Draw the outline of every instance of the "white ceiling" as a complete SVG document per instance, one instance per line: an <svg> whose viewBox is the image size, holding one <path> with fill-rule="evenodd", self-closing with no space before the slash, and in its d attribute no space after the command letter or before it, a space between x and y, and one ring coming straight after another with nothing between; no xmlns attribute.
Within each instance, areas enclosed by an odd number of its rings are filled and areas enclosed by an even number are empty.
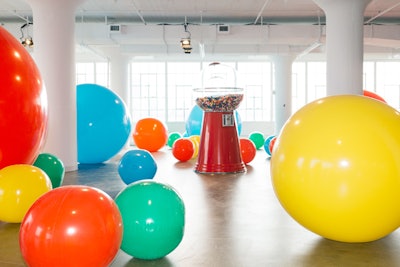
<svg viewBox="0 0 400 267"><path fill-rule="evenodd" d="M187 22L198 24L202 23L209 24L223 23L234 24L270 24L296 22L318 23L318 17L324 15L320 8L311 0L189 0L87 0L78 7L77 16L79 20L88 21L107 21L113 23L168 24L184 23L185 17L187 17ZM400 23L400 6L398 0L372 0L365 10L365 21L372 17L379 16L371 23ZM31 17L31 10L29 4L24 0L0 0L0 22L13 20L22 22L21 18Z"/></svg>
<svg viewBox="0 0 400 267"><path fill-rule="evenodd" d="M199 54L198 44L205 45L206 54L231 53L260 54L293 49L298 52L317 41L323 41L323 35L325 18L322 10L311 0L156 0L86 0L78 9L76 13L77 31L77 42L83 47L98 54L103 48L118 47L119 51L136 56L154 54L183 54L178 44L181 37L185 37L183 25L186 21L194 44L193 54ZM366 45L373 51L389 51L400 48L400 38L398 33L400 28L400 0L372 0L365 12ZM29 4L23 0L0 0L0 23L6 26L10 24L21 24L29 20L34 22ZM216 36L216 24L225 24L231 26L230 35ZM123 31L119 34L110 35L108 28L109 24L121 24ZM393 31L390 35L387 31ZM315 51L321 51L322 47Z"/></svg>

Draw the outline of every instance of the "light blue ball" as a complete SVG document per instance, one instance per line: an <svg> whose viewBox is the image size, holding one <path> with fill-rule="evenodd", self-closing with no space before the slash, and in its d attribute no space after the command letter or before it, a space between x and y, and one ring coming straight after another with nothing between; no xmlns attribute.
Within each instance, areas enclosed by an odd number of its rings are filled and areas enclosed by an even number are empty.
<svg viewBox="0 0 400 267"><path fill-rule="evenodd" d="M200 135L201 131L204 112L198 105L195 105L192 109L187 120L185 125L186 129L186 132L188 136L196 135Z"/></svg>
<svg viewBox="0 0 400 267"><path fill-rule="evenodd" d="M76 96L77 100L77 134L78 156L78 163L89 164L101 163L108 160L117 154L121 150L128 140L131 133L131 123L126 106L122 99L115 93L109 89L99 85L93 84L81 84L77 86Z"/></svg>

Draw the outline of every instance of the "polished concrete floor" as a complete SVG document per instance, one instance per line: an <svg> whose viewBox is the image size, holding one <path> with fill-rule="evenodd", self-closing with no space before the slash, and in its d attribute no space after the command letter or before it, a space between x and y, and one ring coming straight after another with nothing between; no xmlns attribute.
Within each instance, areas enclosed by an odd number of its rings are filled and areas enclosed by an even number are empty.
<svg viewBox="0 0 400 267"><path fill-rule="evenodd" d="M186 211L185 233L182 241L176 249L164 258L152 261L138 260L120 251L116 257L111 267L151 266L164 267L180 266L187 267L205 266L210 267L256 267L260 266L283 267L299 267L324 266L351 267L364 266L383 267L400 266L400 234L399 230L380 240L368 243L349 244L327 240L310 232L295 222L281 207L273 192L269 172L269 159L264 151L258 151L256 157L248 166L246 174L213 176L196 174L193 170L196 161L179 162L173 157L171 151L166 148L153 154L159 167L154 180L167 183L177 190L185 203ZM125 186L119 178L117 170L118 164L112 163L80 166L78 171L66 173L64 184L81 184L93 186L102 189L113 197ZM18 239L19 224L9 224L0 222L0 267L8 267L25 266L19 250Z"/></svg>

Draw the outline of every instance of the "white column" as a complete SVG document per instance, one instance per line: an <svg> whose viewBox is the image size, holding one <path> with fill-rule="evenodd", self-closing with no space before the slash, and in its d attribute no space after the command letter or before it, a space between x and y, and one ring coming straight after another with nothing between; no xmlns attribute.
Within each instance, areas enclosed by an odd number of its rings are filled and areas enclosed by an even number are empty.
<svg viewBox="0 0 400 267"><path fill-rule="evenodd" d="M130 101L129 78L129 69L130 57L122 54L118 51L114 51L112 52L108 51L107 55L109 56L110 64L110 89L114 91L125 103L128 114L130 114ZM129 148L131 138L129 138L125 145L125 148Z"/></svg>
<svg viewBox="0 0 400 267"><path fill-rule="evenodd" d="M111 75L110 86L113 91L118 94L128 107L129 105L129 69L130 57L120 54L114 54L110 56L110 71Z"/></svg>
<svg viewBox="0 0 400 267"><path fill-rule="evenodd" d="M47 137L44 152L51 153L57 156L64 164L66 171L77 170L77 142L76 111L75 56L75 33L74 29L75 25L75 8L85 0L28 0L33 12L34 48L34 57L39 68L46 86L48 97L49 119Z"/></svg>
<svg viewBox="0 0 400 267"><path fill-rule="evenodd" d="M287 120L291 116L292 110L292 64L295 56L288 54L283 54L281 55L275 55L272 57L274 66L275 96L275 134L279 134L281 129Z"/></svg>
<svg viewBox="0 0 400 267"><path fill-rule="evenodd" d="M327 95L350 94L363 94L363 81L362 79L363 73L363 15L366 7L371 0L313 0L324 10L326 17L326 42L327 64Z"/></svg>

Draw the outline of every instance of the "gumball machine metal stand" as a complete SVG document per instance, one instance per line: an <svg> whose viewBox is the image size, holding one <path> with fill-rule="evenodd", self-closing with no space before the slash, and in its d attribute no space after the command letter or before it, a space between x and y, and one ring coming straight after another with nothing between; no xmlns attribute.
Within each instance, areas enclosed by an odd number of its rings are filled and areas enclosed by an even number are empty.
<svg viewBox="0 0 400 267"><path fill-rule="evenodd" d="M233 69L218 63L213 63L209 65L208 74L209 78L206 83L211 84L210 86L194 89L195 94L199 95L196 99L196 103L204 112L197 163L195 167L195 172L202 174L217 174L240 173L246 172L246 167L242 160L237 127L234 112L243 100L243 89L231 85L232 82L227 82L226 79L232 76L235 84L236 82L236 77ZM203 72L203 85L205 78Z"/></svg>

